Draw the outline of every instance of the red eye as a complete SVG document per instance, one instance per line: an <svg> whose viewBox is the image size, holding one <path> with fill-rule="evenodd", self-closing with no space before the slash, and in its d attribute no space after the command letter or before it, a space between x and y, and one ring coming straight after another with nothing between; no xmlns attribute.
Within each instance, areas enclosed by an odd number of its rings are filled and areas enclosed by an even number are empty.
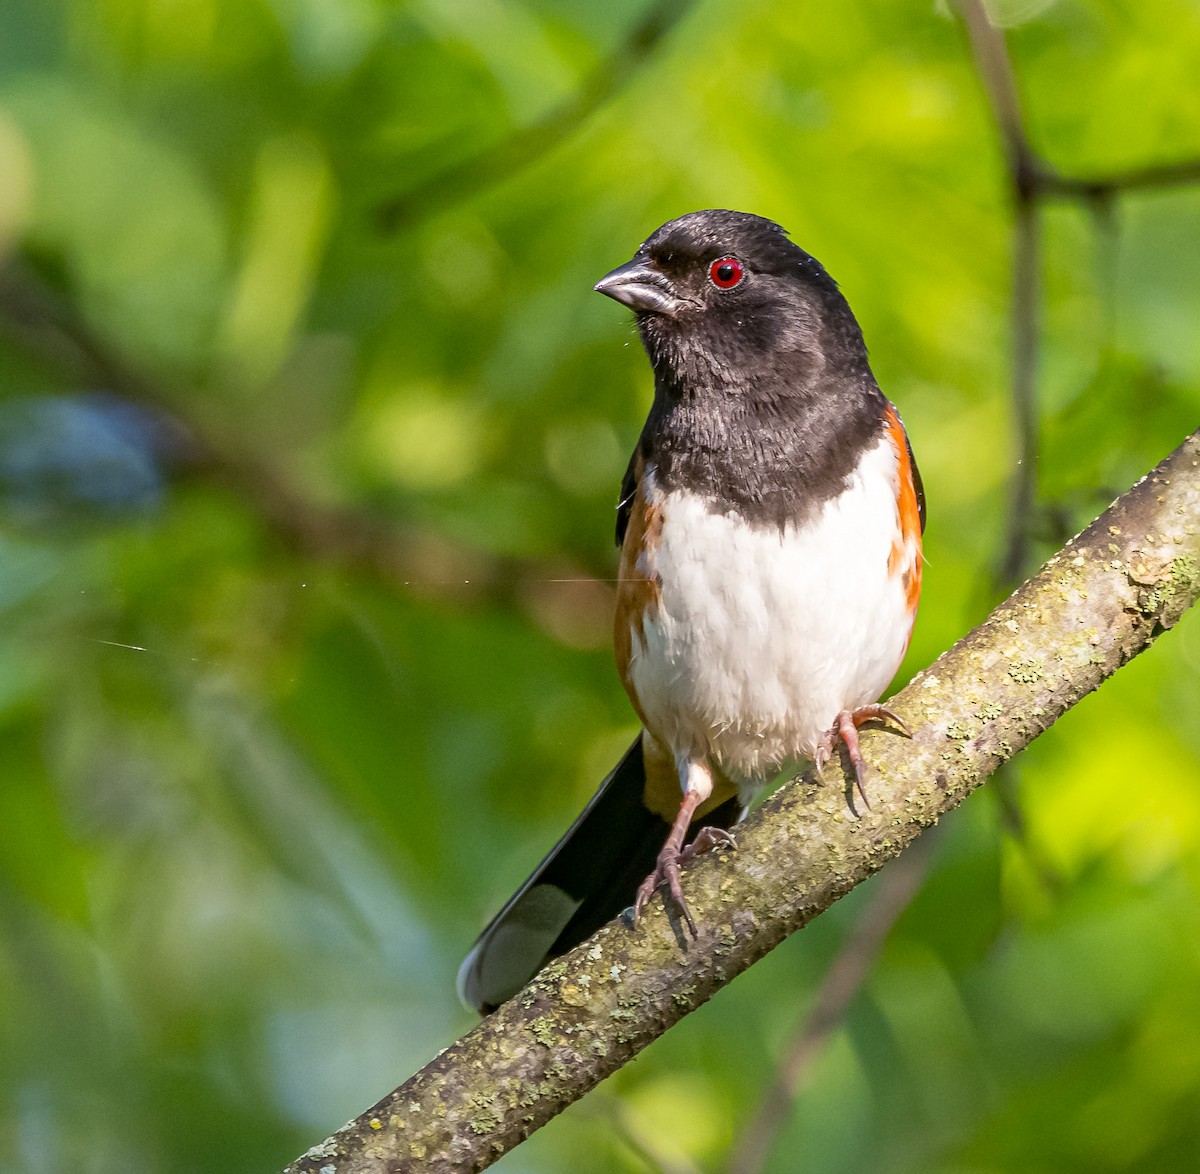
<svg viewBox="0 0 1200 1174"><path fill-rule="evenodd" d="M727 290L736 287L742 280L745 274L745 270L741 262L733 257L724 257L716 260L710 265L709 274L711 280L718 288Z"/></svg>

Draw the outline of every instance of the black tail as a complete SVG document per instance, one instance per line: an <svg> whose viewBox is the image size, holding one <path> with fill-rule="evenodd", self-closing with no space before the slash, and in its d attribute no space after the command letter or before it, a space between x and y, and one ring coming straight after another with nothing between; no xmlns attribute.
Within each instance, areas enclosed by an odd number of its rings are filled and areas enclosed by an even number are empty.
<svg viewBox="0 0 1200 1174"><path fill-rule="evenodd" d="M547 961L570 950L633 903L637 888L654 867L671 825L644 805L645 773L640 735L603 782L578 819L480 935L458 972L459 997L468 1005L486 1014L521 989ZM689 839L703 826L731 827L741 816L743 810L736 796L694 821Z"/></svg>

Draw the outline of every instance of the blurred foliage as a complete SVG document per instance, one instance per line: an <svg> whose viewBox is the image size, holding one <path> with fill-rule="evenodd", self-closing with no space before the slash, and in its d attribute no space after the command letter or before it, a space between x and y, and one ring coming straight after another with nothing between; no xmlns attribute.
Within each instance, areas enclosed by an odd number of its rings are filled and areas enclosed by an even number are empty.
<svg viewBox="0 0 1200 1174"><path fill-rule="evenodd" d="M863 324L881 383L905 413L930 499L927 588L906 675L973 625L993 602L1011 458L1006 366L1009 217L994 131L959 30L943 2L696 3L618 90L557 145L510 175L495 166L509 137L566 109L647 12L636 0L62 0L10 0L0 43L0 481L0 1171L270 1171L363 1109L473 1022L452 994L456 964L484 920L575 814L635 727L608 650L615 490L650 396L649 372L626 315L589 288L664 219L699 206L743 207L778 219L837 276ZM988 787L945 823L933 873L823 1058L774 1153L777 1171L1183 1170L1200 1150L1200 621L1192 617L1028 750L1008 779L1021 833ZM1200 400L1200 189L1122 197L1108 222L1061 203L1044 217L1042 554L1047 553L1194 429ZM870 887L865 886L503 1162L506 1171L638 1171L649 1160L719 1165ZM1200 156L1200 10L1188 0L999 1L1038 147L1065 172L1097 172ZM384 234L378 208L484 152L493 161L463 198L417 204Z"/></svg>

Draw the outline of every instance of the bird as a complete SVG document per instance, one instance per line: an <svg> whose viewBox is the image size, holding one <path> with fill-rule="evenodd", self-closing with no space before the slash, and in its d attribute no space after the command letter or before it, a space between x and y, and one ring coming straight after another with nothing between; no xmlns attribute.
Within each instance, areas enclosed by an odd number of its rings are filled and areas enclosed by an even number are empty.
<svg viewBox="0 0 1200 1174"><path fill-rule="evenodd" d="M879 702L908 649L920 595L925 504L920 474L900 414L877 385L859 324L834 279L776 223L751 213L712 208L677 217L650 234L630 261L609 272L593 288L631 309L654 375L654 399L621 485L615 533L620 550L614 628L617 668L642 729L578 818L481 934L458 971L458 992L465 1005L485 1014L515 994L547 961L566 952L630 906L634 923L658 893L694 937L698 931L683 892L680 866L700 851L735 845L732 830L762 788L786 769L812 762L819 775L840 741L853 768L858 797L869 807L858 727L876 721L909 735L903 720Z"/></svg>

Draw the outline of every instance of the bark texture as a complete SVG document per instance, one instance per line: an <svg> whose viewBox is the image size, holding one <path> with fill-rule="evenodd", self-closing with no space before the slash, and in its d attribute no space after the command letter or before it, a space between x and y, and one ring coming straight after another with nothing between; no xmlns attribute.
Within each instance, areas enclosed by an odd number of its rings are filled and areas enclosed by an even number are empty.
<svg viewBox="0 0 1200 1174"><path fill-rule="evenodd" d="M701 934L697 942L681 938L656 902L635 932L616 921L542 972L528 987L384 1099L288 1167L289 1174L380 1174L411 1170L438 1172L483 1169L581 1096L745 969L885 864L1067 710L1172 625L1200 594L1200 436L1196 433L1044 566L1042 570L889 702L915 733L910 741L885 731L863 732L872 809L855 812L843 763L830 762L823 785L808 774L781 788L739 829L739 849L702 856L687 871L684 885Z"/></svg>

